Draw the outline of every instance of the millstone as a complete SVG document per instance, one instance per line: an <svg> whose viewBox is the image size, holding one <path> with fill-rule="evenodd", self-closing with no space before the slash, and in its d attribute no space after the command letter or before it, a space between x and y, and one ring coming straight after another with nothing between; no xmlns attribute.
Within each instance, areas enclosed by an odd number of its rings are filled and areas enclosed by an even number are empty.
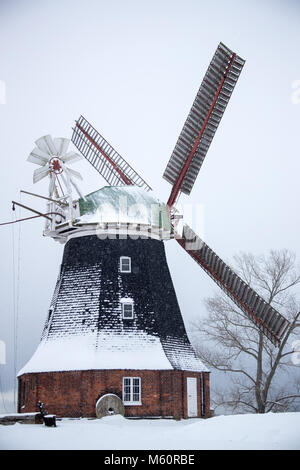
<svg viewBox="0 0 300 470"><path fill-rule="evenodd" d="M96 414L97 418L101 418L105 416L108 416L118 414L124 416L125 412L125 409L122 401L117 395L113 394L106 394L99 398L99 399L96 404Z"/></svg>

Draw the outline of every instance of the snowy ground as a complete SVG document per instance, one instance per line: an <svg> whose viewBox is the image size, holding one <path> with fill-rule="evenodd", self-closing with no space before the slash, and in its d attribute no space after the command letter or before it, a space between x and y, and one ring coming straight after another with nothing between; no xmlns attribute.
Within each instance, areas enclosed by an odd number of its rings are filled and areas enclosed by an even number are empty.
<svg viewBox="0 0 300 470"><path fill-rule="evenodd" d="M265 415L249 415L219 416L207 420L193 419L177 421L171 420L128 420L118 415L96 420L80 419L76 420L64 419L57 422L57 428L47 428L43 425L17 424L6 426L0 424L0 449L76 449L135 450L139 449L150 450L165 450L234 449L300 449L300 413L293 413L273 414L269 413Z"/></svg>

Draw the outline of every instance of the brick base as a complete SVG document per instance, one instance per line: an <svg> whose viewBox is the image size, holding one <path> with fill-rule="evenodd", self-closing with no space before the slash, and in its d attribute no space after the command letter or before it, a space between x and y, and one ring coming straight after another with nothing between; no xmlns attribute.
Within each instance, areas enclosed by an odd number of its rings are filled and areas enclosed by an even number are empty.
<svg viewBox="0 0 300 470"><path fill-rule="evenodd" d="M210 409L209 396L209 372L200 373L174 370L168 371L134 370L91 370L84 371L48 372L25 374L19 377L18 412L25 413L38 411L37 402L42 401L49 413L55 414L59 417L95 417L95 406L98 399L106 393L114 393L122 399L122 389L123 377L141 377L141 387L142 405L125 406L125 417L171 417L178 419L188 417L187 406L187 377L197 377L198 417L209 417Z"/></svg>

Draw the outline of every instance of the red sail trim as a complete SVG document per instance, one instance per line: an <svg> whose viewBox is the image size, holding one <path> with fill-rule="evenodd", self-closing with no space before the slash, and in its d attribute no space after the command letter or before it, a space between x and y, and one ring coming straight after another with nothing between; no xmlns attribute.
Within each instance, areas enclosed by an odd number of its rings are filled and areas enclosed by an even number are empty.
<svg viewBox="0 0 300 470"><path fill-rule="evenodd" d="M172 189L169 199L167 203L168 206L172 206L175 202L177 198L184 179L186 175L198 146L202 136L206 128L208 121L213 110L222 88L236 55L234 52L230 60L223 77L214 96L214 98L205 119L199 134L196 139L192 148L185 163L182 168L177 180Z"/></svg>
<svg viewBox="0 0 300 470"><path fill-rule="evenodd" d="M114 169L120 176L126 185L134 185L131 181L121 170L110 158L101 148L87 132L76 122L76 125L79 129L85 136L95 147L106 159Z"/></svg>

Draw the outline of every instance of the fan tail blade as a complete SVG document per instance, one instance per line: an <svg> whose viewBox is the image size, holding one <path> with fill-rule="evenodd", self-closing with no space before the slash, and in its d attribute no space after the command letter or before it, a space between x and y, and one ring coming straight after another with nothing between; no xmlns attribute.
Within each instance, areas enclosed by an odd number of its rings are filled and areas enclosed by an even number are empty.
<svg viewBox="0 0 300 470"><path fill-rule="evenodd" d="M35 141L37 147L48 155L53 156L53 155L57 155L58 151L55 146L52 137L49 135L45 135L47 136L44 136Z"/></svg>
<svg viewBox="0 0 300 470"><path fill-rule="evenodd" d="M64 156L67 152L68 147L70 142L70 140L66 138L54 138L53 143L54 141L54 145L57 151L57 155L60 156Z"/></svg>
<svg viewBox="0 0 300 470"><path fill-rule="evenodd" d="M49 169L48 164L46 167L44 166L41 168L36 169L33 174L33 183L35 183L39 181L48 175L49 171Z"/></svg>
<svg viewBox="0 0 300 470"><path fill-rule="evenodd" d="M75 189L79 197L85 200L85 198L83 194L76 183L74 181L72 177L70 177L70 181L73 186Z"/></svg>
<svg viewBox="0 0 300 470"><path fill-rule="evenodd" d="M66 167L66 171L70 173L70 175L71 175L78 179L83 180L83 178L80 173L68 167Z"/></svg>
<svg viewBox="0 0 300 470"><path fill-rule="evenodd" d="M55 177L53 173L50 173L49 191L49 197L52 197L55 187Z"/></svg>
<svg viewBox="0 0 300 470"><path fill-rule="evenodd" d="M163 176L167 181L173 185L172 191L168 203L169 207L174 204L180 191L186 194L190 194L205 157L225 110L237 81L244 65L245 61L229 49L224 44L220 43L208 68L174 149L166 168Z"/></svg>
<svg viewBox="0 0 300 470"><path fill-rule="evenodd" d="M71 192L70 175L66 171L61 174L60 175L61 178L65 186L66 187L69 194L71 193Z"/></svg>
<svg viewBox="0 0 300 470"><path fill-rule="evenodd" d="M83 157L79 154L75 152L69 152L63 156L63 160L64 162L69 164L74 163L83 159Z"/></svg>
<svg viewBox="0 0 300 470"><path fill-rule="evenodd" d="M30 154L27 159L29 162L43 166L48 163L49 157L46 153L42 151L38 148L36 146Z"/></svg>
<svg viewBox="0 0 300 470"><path fill-rule="evenodd" d="M177 238L178 242L187 252L206 272L244 313L268 338L274 345L278 346L283 338L290 324L288 320L279 313L250 287L227 265L217 256L215 252L206 245L194 232L189 226L184 225L182 237Z"/></svg>
<svg viewBox="0 0 300 470"><path fill-rule="evenodd" d="M150 187L121 156L91 125L83 116L80 116L73 130L72 141L77 148L82 154L103 177L111 186L130 185L135 185L143 188L148 191L152 189Z"/></svg>

